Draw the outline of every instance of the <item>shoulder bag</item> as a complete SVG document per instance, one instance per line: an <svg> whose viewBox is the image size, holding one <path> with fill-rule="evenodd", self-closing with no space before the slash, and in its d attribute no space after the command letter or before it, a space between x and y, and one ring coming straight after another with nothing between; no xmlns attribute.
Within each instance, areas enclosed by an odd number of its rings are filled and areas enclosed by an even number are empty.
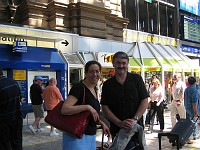
<svg viewBox="0 0 200 150"><path fill-rule="evenodd" d="M68 133L75 136L80 139L82 136L87 126L91 115L90 111L84 111L77 114L71 115L62 115L61 113L61 109L63 105L64 101L61 101L51 110L45 118L45 122L61 131ZM85 103L85 88L83 85L84 89L83 100L82 104L84 105Z"/></svg>

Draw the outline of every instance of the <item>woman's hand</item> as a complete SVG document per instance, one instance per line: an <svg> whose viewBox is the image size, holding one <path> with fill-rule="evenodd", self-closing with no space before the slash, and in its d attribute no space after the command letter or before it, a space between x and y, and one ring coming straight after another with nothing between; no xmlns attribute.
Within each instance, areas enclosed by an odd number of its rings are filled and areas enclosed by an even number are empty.
<svg viewBox="0 0 200 150"><path fill-rule="evenodd" d="M92 106L88 105L88 108L90 109L88 109L91 113L95 122L98 120L99 120L99 114L97 112Z"/></svg>
<svg viewBox="0 0 200 150"><path fill-rule="evenodd" d="M99 121L100 125L101 124L104 134L108 137L108 141L112 140L111 139L111 136L109 127L103 122L100 120Z"/></svg>

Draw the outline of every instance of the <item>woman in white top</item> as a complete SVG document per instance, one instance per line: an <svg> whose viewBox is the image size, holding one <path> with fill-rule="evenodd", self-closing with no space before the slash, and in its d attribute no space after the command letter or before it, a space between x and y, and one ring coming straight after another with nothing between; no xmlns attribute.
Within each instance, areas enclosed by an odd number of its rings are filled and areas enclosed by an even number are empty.
<svg viewBox="0 0 200 150"><path fill-rule="evenodd" d="M164 129L164 113L163 104L164 94L164 90L160 83L161 82L157 79L155 79L152 81L153 85L150 89L149 91L150 95L150 112L152 112L150 118L150 123L151 121L149 131L152 132L153 130L154 120L156 112L157 112L160 124L160 131L161 133Z"/></svg>

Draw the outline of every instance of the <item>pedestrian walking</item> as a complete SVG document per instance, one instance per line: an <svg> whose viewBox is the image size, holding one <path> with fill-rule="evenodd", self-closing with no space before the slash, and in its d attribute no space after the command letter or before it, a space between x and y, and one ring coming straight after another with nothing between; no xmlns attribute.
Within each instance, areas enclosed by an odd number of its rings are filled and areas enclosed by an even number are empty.
<svg viewBox="0 0 200 150"><path fill-rule="evenodd" d="M42 96L44 100L44 106L46 109L48 114L60 101L64 101L59 89L55 86L57 86L57 80L55 78L51 78L49 81L49 85L44 89ZM50 131L50 136L57 136L60 134L56 132L53 126L51 126Z"/></svg>
<svg viewBox="0 0 200 150"><path fill-rule="evenodd" d="M181 80L181 75L180 73L176 73L174 76L173 83L174 81L172 88L172 96L173 100L172 98L171 109L171 118L172 126L173 128L176 123L176 116L177 114L181 117L179 118L186 118L186 111L184 105L184 93L186 86L186 84L182 81Z"/></svg>
<svg viewBox="0 0 200 150"><path fill-rule="evenodd" d="M32 107L34 114L35 119L32 125L29 125L29 128L34 135L37 132L41 132L40 123L41 119L44 118L44 113L43 102L42 93L43 93L41 85L42 85L43 78L40 76L36 76L36 77L33 84L31 85L30 90L30 100L31 98Z"/></svg>
<svg viewBox="0 0 200 150"><path fill-rule="evenodd" d="M155 114L157 114L159 122L160 122L160 132L163 132L164 128L164 109L163 104L164 94L164 90L160 83L161 82L157 79L153 79L152 81L153 85L150 89L149 91L150 95L150 111L148 111L153 113L150 113L150 123L149 132L146 133L151 133L153 132L153 128L154 124Z"/></svg>
<svg viewBox="0 0 200 150"><path fill-rule="evenodd" d="M184 103L189 120L190 119L194 122L196 122L198 117L199 116L198 111L198 91L196 87L196 83L197 83L195 78L191 76L191 77L188 78L188 80L189 86L185 89L184 96ZM198 132L198 127L197 123L195 123L196 128L195 129L192 135L193 135L193 139L195 140L199 137Z"/></svg>

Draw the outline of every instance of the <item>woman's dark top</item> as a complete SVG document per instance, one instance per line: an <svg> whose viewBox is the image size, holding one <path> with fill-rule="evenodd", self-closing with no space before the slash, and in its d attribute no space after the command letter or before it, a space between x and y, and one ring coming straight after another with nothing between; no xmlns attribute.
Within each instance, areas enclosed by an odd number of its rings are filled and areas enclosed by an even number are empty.
<svg viewBox="0 0 200 150"><path fill-rule="evenodd" d="M112 112L113 112L115 116L122 120L129 119L133 118L138 109L139 105L140 105L141 101L149 96L142 78L140 75L136 74L127 73L127 76L123 85L122 85L116 80L115 76L109 79L104 82L102 91L101 104L103 105L107 105ZM110 130L112 135L114 136L119 132L120 128L116 125L114 123L110 122ZM141 118L138 123L143 126L143 123L142 118Z"/></svg>
<svg viewBox="0 0 200 150"><path fill-rule="evenodd" d="M98 99L96 99L90 91L81 81L80 83L78 83L74 85L73 86L70 90L69 95L71 95L75 96L78 100L76 104L74 105L82 105L83 100L84 88L85 86L85 104L91 105L99 114L100 112L100 105ZM96 123L93 118L92 116L91 116L87 127L84 133L84 134L89 135L95 135L96 133Z"/></svg>

